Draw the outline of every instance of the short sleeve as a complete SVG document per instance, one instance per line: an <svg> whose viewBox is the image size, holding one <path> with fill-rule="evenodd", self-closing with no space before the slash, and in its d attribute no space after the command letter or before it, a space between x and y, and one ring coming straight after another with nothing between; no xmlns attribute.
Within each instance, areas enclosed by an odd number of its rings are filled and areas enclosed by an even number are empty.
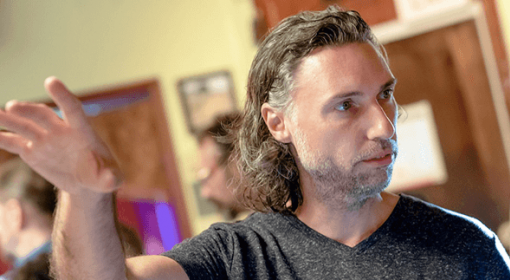
<svg viewBox="0 0 510 280"><path fill-rule="evenodd" d="M164 253L162 255L171 258L181 265L190 279L227 279L232 257L232 243L230 235L224 230L212 227L192 238L186 240L181 243L174 246L171 250Z"/></svg>

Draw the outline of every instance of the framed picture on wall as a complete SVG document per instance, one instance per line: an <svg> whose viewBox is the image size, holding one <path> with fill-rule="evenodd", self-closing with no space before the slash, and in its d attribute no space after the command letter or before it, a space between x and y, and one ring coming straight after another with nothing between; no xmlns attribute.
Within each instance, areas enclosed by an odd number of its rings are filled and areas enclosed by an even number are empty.
<svg viewBox="0 0 510 280"><path fill-rule="evenodd" d="M184 78L178 81L178 89L185 112L187 125L191 133L195 134L206 128L212 122L216 116L236 110L236 102L232 78L229 71L219 71L202 75Z"/></svg>

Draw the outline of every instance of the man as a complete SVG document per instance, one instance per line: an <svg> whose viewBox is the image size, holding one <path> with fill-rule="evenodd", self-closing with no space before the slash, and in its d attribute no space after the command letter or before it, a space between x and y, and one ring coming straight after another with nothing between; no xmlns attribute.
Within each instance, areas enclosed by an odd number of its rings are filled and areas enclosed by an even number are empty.
<svg viewBox="0 0 510 280"><path fill-rule="evenodd" d="M204 198L214 203L227 220L232 220L240 217L247 210L239 201L235 196L232 189L232 182L240 176L234 162L229 160L234 146L232 142L225 139L228 134L228 129L242 116L237 112L227 114L222 115L215 119L213 123L198 135L200 162L201 167L198 173L201 189L200 195Z"/></svg>
<svg viewBox="0 0 510 280"><path fill-rule="evenodd" d="M37 277L33 279L49 279L49 255L51 251L51 235L53 224L53 214L56 204L56 195L53 185L34 172L21 159L14 159L0 165L0 241L2 253L13 262L13 269L2 275L0 279L25 279L20 276Z"/></svg>
<svg viewBox="0 0 510 280"><path fill-rule="evenodd" d="M113 157L87 123L80 104L57 78L48 78L45 83L47 90L65 114L64 122L42 105L15 102L7 103L6 112L0 112L0 124L13 132L0 135L0 146L17 153L35 169L61 189L54 233L55 266L61 279L369 279L510 279L509 259L496 236L478 221L404 196L396 196L383 191L390 181L392 167L397 153L395 127L398 112L393 93L396 81L389 68L382 47L378 45L366 23L354 12L343 12L333 7L321 12L300 14L285 20L269 34L261 46L250 71L247 103L237 139L235 154L241 168L240 192L248 204L259 211L243 221L232 224L217 224L196 237L180 244L162 256L145 256L124 260L112 213L112 193L119 184Z"/></svg>

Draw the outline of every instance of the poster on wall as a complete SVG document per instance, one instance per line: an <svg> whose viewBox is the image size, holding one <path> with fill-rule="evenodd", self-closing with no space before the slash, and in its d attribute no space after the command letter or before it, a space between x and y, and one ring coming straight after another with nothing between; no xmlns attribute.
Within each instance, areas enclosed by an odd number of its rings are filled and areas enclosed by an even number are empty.
<svg viewBox="0 0 510 280"><path fill-rule="evenodd" d="M227 113L236 110L236 105L233 82L229 71L219 71L207 74L184 78L178 81L178 88L186 116L186 119L189 131L195 134L203 130L219 115Z"/></svg>
<svg viewBox="0 0 510 280"><path fill-rule="evenodd" d="M431 104L426 100L420 101L402 106L405 112L399 119L397 123L398 140L398 155L394 165L392 180L387 190L391 192L399 193L408 190L445 183L448 178L444 157L441 147L435 122Z"/></svg>

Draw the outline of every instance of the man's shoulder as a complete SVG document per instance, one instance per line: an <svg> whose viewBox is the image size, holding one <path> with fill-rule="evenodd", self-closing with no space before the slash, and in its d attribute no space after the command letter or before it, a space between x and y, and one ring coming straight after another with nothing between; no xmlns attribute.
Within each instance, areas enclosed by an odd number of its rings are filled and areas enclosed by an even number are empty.
<svg viewBox="0 0 510 280"><path fill-rule="evenodd" d="M217 231L234 232L247 232L258 231L273 230L281 226L287 220L283 214L277 213L265 213L255 212L250 214L246 217L244 219L233 222L224 222L212 224L209 230Z"/></svg>
<svg viewBox="0 0 510 280"><path fill-rule="evenodd" d="M478 275L508 275L510 259L508 257L495 233L477 219L438 206L409 196L402 195L399 208L400 216L392 233L404 248L423 254L428 254L431 259L448 256L447 261L453 261L466 264L465 268Z"/></svg>
<svg viewBox="0 0 510 280"><path fill-rule="evenodd" d="M481 228L488 229L485 225L475 218L444 208L434 204L409 195L401 194L401 198L399 202L400 207L404 208L406 213L411 217L417 218L423 222L429 220L442 223L447 222L456 222Z"/></svg>
<svg viewBox="0 0 510 280"><path fill-rule="evenodd" d="M490 229L477 219L451 210L446 209L436 205L408 195L402 195L399 204L399 214L402 227L415 234L420 232L437 235L443 238L450 238L449 241L458 240L465 240L463 241L486 239L494 239L495 235Z"/></svg>
<svg viewBox="0 0 510 280"><path fill-rule="evenodd" d="M276 213L253 213L243 220L234 222L223 222L212 224L210 227L199 234L180 243L174 246L172 250L162 254L171 257L179 262L181 255L188 255L202 252L203 248L207 248L215 252L224 252L227 256L234 252L236 247L245 244L242 246L256 246L266 242L264 241L277 233L278 229L276 228L281 215ZM199 248L197 252L194 251Z"/></svg>
<svg viewBox="0 0 510 280"><path fill-rule="evenodd" d="M255 212L250 214L242 220L227 222L220 222L212 224L209 228L203 231L199 234L189 239L185 240L185 242L203 239L227 239L233 236L239 237L255 233L260 235L261 232L275 230L285 219L282 214L276 213L265 213Z"/></svg>

